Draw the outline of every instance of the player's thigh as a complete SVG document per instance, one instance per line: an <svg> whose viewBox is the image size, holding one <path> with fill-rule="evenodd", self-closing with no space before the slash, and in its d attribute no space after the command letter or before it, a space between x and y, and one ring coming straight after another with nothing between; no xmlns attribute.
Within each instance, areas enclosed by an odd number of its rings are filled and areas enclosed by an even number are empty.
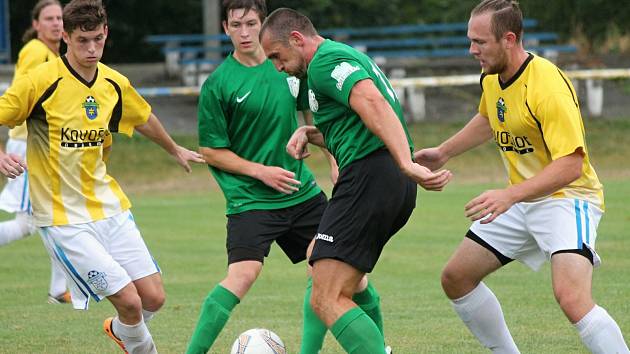
<svg viewBox="0 0 630 354"><path fill-rule="evenodd" d="M562 253L572 253L579 254L588 259L591 264L599 265L600 259L595 250L595 244L597 237L597 228L603 212L596 206L584 200L562 198L560 199L547 199L543 201L532 203L527 203L527 224L540 249L547 259L552 259L553 254Z"/></svg>
<svg viewBox="0 0 630 354"><path fill-rule="evenodd" d="M316 297L328 299L336 299L339 295L343 295L348 298L351 298L365 273L349 264L335 259L323 259L313 264L313 293Z"/></svg>
<svg viewBox="0 0 630 354"><path fill-rule="evenodd" d="M308 255L310 255L309 248L316 234L319 223L327 205L326 197L322 192L320 194L310 199L291 208L289 217L291 222L289 230L281 235L275 240L277 244L294 264L305 260Z"/></svg>
<svg viewBox="0 0 630 354"><path fill-rule="evenodd" d="M70 287L74 307L80 309L87 309L90 299L100 300L116 293L132 281L126 271L112 256L108 251L106 246L102 243L93 222L85 224L45 227L40 229L42 239L47 250L64 271Z"/></svg>
<svg viewBox="0 0 630 354"><path fill-rule="evenodd" d="M109 251L115 261L119 263L125 270L133 281L143 278L156 273L160 272L159 267L146 245L130 211L126 211L122 213L98 223L102 234L104 234L105 241L108 245Z"/></svg>
<svg viewBox="0 0 630 354"><path fill-rule="evenodd" d="M228 255L228 264L231 264L244 261L257 261L263 263L264 258L268 256L272 243L281 235L289 231L290 227L288 218L284 210L252 210L236 214L228 215L226 248Z"/></svg>

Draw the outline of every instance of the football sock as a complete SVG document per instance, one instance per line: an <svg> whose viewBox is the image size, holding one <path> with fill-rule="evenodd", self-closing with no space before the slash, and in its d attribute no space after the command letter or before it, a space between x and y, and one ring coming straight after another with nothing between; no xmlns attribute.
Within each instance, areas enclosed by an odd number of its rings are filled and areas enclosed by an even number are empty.
<svg viewBox="0 0 630 354"><path fill-rule="evenodd" d="M352 300L371 318L378 328L382 336L384 336L383 323L383 319L381 310L380 305L380 297L376 290L369 281L366 289L361 292L354 294Z"/></svg>
<svg viewBox="0 0 630 354"><path fill-rule="evenodd" d="M143 318L144 322L147 323L152 319L157 312L157 311L154 312L143 309L142 308Z"/></svg>
<svg viewBox="0 0 630 354"><path fill-rule="evenodd" d="M520 353L513 339L505 322L501 307L496 297L488 287L482 281L478 286L469 293L458 299L452 301L452 306L464 323L483 345L488 348L494 353L507 354Z"/></svg>
<svg viewBox="0 0 630 354"><path fill-rule="evenodd" d="M133 325L127 325L120 322L118 317L115 317L112 323L112 330L116 336L124 343L126 351L131 354L137 353L148 354L157 354L157 351L151 335L143 320L138 323Z"/></svg>
<svg viewBox="0 0 630 354"><path fill-rule="evenodd" d="M310 301L312 290L312 278L309 277L303 303L303 333L300 354L317 354L322 348L327 329L325 325L315 313L311 306Z"/></svg>
<svg viewBox="0 0 630 354"><path fill-rule="evenodd" d="M26 213L20 212L22 213L17 213L14 219L8 221L0 222L0 246L2 246L12 242L30 235L30 234L36 230L32 223L31 217Z"/></svg>
<svg viewBox="0 0 630 354"><path fill-rule="evenodd" d="M351 354L385 354L384 343L383 338L379 330L370 317L362 310L358 307L354 307L341 316L331 327L331 331L345 351Z"/></svg>
<svg viewBox="0 0 630 354"><path fill-rule="evenodd" d="M626 354L630 353L619 327L615 321L608 313L605 309L595 305L593 309L588 313L579 321L575 325L584 344L593 354L602 354L609 353Z"/></svg>
<svg viewBox="0 0 630 354"><path fill-rule="evenodd" d="M61 266L51 258L51 275L49 289L49 293L51 296L56 297L65 293L67 288L65 274Z"/></svg>
<svg viewBox="0 0 630 354"><path fill-rule="evenodd" d="M205 354L210 348L227 322L234 307L240 302L239 298L227 289L219 284L211 291L202 306L201 313L197 324L186 352L188 354Z"/></svg>

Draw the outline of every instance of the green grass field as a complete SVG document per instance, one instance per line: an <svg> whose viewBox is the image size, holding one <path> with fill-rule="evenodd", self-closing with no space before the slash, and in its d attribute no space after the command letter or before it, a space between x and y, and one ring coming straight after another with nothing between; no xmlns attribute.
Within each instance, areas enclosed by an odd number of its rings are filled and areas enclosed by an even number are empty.
<svg viewBox="0 0 630 354"><path fill-rule="evenodd" d="M111 172L128 191L134 205L133 212L146 241L162 268L167 297L167 304L149 325L160 353L182 353L197 319L199 307L209 290L223 278L226 269L224 200L205 168L199 165L190 176L180 173L159 150L142 139L116 139ZM399 354L432 353L486 353L460 322L441 291L439 277L441 269L467 229L469 222L463 217L463 205L483 190L502 186L504 176L497 152L490 144L453 161L450 165L457 177L443 193L419 192L417 207L409 223L387 246L371 278L381 295L387 343ZM119 353L118 348L101 332L102 319L114 313L109 303L92 303L89 311L74 311L64 305L47 305L46 298L49 276L49 261L38 237L34 236L0 248L0 353ZM630 224L630 208L626 206L630 191L627 143L623 143L630 130L628 120L591 122L587 126L593 161L606 188L607 211L600 225L597 247L604 263L594 274L594 296L618 322L626 338L630 340L630 280L628 276L630 243L626 226ZM487 278L487 283L500 299L513 335L523 353L586 353L574 329L565 319L553 298L548 265L536 274L517 262ZM298 351L301 329L301 308L305 283L305 265L292 265L275 245L259 280L236 310L213 348L212 353L228 353L232 342L240 332L253 327L266 327L278 333L292 354ZM422 124L413 127L413 134L418 146L435 144L462 125L454 124ZM312 162L317 175L326 189L330 190L321 156L315 155ZM325 342L324 353L343 353L330 334ZM194 146L195 138L179 137L188 146Z"/></svg>

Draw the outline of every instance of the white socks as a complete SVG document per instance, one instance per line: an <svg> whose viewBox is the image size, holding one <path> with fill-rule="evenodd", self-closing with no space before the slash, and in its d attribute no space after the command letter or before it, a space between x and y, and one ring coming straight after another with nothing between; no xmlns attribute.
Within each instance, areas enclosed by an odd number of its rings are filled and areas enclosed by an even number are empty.
<svg viewBox="0 0 630 354"><path fill-rule="evenodd" d="M112 323L112 330L117 337L122 340L128 353L131 354L157 354L156 347L145 323L143 320L134 325L127 325L120 322L118 317L115 317Z"/></svg>
<svg viewBox="0 0 630 354"><path fill-rule="evenodd" d="M0 247L14 241L28 236L34 232L36 228L33 224L31 216L26 213L16 213L15 218L12 220L0 222Z"/></svg>
<svg viewBox="0 0 630 354"><path fill-rule="evenodd" d="M609 315L605 309L595 305L593 309L588 313L578 322L575 325L584 344L593 354L629 354L630 352L625 342L620 329L614 319Z"/></svg>
<svg viewBox="0 0 630 354"><path fill-rule="evenodd" d="M488 287L482 281L478 286L469 293L458 299L452 300L452 306L462 320L469 329L484 346L490 349L496 354L513 354L520 353L509 331L505 322L501 307L496 297Z"/></svg>
<svg viewBox="0 0 630 354"><path fill-rule="evenodd" d="M143 319L145 324L147 323L153 318L156 313L157 312L153 312L143 309L142 308Z"/></svg>

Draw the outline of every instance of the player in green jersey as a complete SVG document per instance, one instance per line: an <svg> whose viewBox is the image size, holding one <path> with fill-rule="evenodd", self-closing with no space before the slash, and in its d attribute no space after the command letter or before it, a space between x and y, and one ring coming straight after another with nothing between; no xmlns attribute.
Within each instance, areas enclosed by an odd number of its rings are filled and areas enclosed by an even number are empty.
<svg viewBox="0 0 630 354"><path fill-rule="evenodd" d="M413 162L411 156L412 144L408 134L399 101L387 78L369 57L346 45L321 38L308 18L291 9L278 9L272 13L263 25L260 36L265 53L278 70L302 78L308 77L309 103L316 126L305 126L298 129L290 139L287 149L297 160L304 157L304 148L308 142L327 147L339 164L339 179L319 226L313 251L309 259L313 267L313 285L311 302L317 314L330 329L344 349L350 353L385 353L382 330L353 298L353 291L364 275L372 271L386 243L406 223L415 205L417 183L430 190L441 190L452 177L449 171L434 172Z"/></svg>
<svg viewBox="0 0 630 354"><path fill-rule="evenodd" d="M223 6L225 19L223 25L234 46L234 50L206 81L201 90L199 106L199 139L202 153L226 198L228 267L227 276L211 291L203 304L198 322L188 347L187 353L206 353L210 348L229 319L231 312L247 293L261 272L264 260L275 240L294 264L306 259L307 251L315 236L319 222L327 203L311 172L302 160L296 160L286 153L285 147L297 126L297 110L307 111L308 103L304 81L277 71L265 55L259 43L258 34L267 10L263 0L225 0ZM310 307L310 284L305 295L302 354L316 354L321 348L326 329ZM381 318L378 295L365 278L356 289L356 300L368 310L380 324Z"/></svg>

